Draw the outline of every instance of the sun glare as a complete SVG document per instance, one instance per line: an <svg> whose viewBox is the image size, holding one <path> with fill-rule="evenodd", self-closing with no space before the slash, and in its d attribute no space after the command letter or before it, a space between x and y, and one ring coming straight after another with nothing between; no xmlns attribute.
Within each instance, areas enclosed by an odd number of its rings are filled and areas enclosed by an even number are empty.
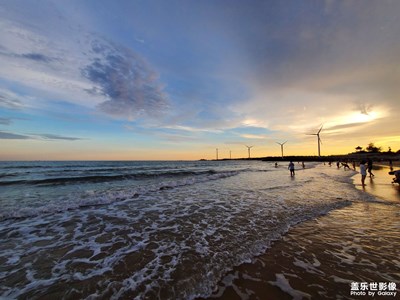
<svg viewBox="0 0 400 300"><path fill-rule="evenodd" d="M333 128L337 126L343 126L351 124L360 124L360 125L369 123L381 118L385 115L385 111L379 110L381 111L375 110L367 113L367 114L359 112L355 112L348 114L336 117L334 120L325 123L325 127L328 128Z"/></svg>
<svg viewBox="0 0 400 300"><path fill-rule="evenodd" d="M376 119L377 117L377 113L375 112L371 112L367 114L360 113L356 113L350 116L350 121L353 123L363 123L372 121Z"/></svg>

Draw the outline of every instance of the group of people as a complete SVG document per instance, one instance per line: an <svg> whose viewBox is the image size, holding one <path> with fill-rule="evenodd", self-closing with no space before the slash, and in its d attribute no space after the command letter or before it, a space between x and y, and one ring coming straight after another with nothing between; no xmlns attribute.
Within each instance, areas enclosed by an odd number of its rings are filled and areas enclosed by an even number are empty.
<svg viewBox="0 0 400 300"><path fill-rule="evenodd" d="M365 184L365 180L367 176L367 172L371 178L375 176L372 171L373 167L373 163L371 159L369 158L366 160L362 160L359 167L360 169L361 179L361 183L364 188ZM399 183L400 185L400 170L393 172L393 168L390 160L391 171L389 174L395 175L395 178L393 180L394 183ZM287 168L289 169L291 177L295 176L295 164L291 160ZM347 162L337 162L337 166L339 169L342 165L345 170L347 169L351 169ZM302 163L302 167L304 170L305 166L304 162L302 162ZM353 162L353 168L355 171L355 162ZM275 167L279 167L277 163L275 163ZM329 162L329 166L331 166L331 162Z"/></svg>
<svg viewBox="0 0 400 300"><path fill-rule="evenodd" d="M359 168L360 168L361 180L362 186L365 186L365 180L367 176L367 171L371 178L375 176L372 172L373 167L373 163L371 159L369 158L366 160L361 160ZM338 161L336 164L338 169L342 167L345 169L343 170L350 169L350 167L347 162L342 162ZM352 163L352 165L354 170L356 170L356 164L354 160ZM329 166L331 166L331 162L329 162Z"/></svg>

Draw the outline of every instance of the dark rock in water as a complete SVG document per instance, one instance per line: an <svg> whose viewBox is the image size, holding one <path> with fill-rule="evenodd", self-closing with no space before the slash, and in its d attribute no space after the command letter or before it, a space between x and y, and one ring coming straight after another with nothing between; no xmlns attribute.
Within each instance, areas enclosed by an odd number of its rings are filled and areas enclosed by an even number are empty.
<svg viewBox="0 0 400 300"><path fill-rule="evenodd" d="M162 186L162 188L161 186L159 190L163 190L172 189L172 187L170 186Z"/></svg>

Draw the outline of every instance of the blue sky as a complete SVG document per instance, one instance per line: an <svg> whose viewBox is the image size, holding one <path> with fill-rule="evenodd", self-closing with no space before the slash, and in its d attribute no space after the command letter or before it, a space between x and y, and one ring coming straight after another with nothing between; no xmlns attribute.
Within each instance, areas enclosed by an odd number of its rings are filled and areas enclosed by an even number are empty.
<svg viewBox="0 0 400 300"><path fill-rule="evenodd" d="M252 156L280 155L280 147L276 142L289 141L285 145L285 154L317 154L316 138L305 134L316 132L322 126L322 154L351 153L357 145L364 147L371 141L385 150L390 146L394 150L400 149L400 138L397 121L400 110L400 71L396 63L400 60L400 1L243 1L25 1L0 1L0 123L0 159L184 159L215 158L215 149L219 148L220 156L247 157L247 145L253 145Z"/></svg>

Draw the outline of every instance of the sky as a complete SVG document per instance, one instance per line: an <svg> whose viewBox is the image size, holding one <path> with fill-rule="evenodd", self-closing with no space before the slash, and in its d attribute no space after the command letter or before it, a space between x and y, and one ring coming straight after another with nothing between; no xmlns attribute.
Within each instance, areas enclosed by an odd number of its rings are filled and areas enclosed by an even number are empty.
<svg viewBox="0 0 400 300"><path fill-rule="evenodd" d="M366 147L371 142L384 150L400 150L399 114L400 110L400 1L331 1L294 1L156 0L0 0L0 160L181 160L216 159L217 149L219 158L240 158L248 156L247 146L251 146L251 157L280 156L283 141L285 155L318 155L317 138L314 134L321 128L321 155L354 153L356 146Z"/></svg>

